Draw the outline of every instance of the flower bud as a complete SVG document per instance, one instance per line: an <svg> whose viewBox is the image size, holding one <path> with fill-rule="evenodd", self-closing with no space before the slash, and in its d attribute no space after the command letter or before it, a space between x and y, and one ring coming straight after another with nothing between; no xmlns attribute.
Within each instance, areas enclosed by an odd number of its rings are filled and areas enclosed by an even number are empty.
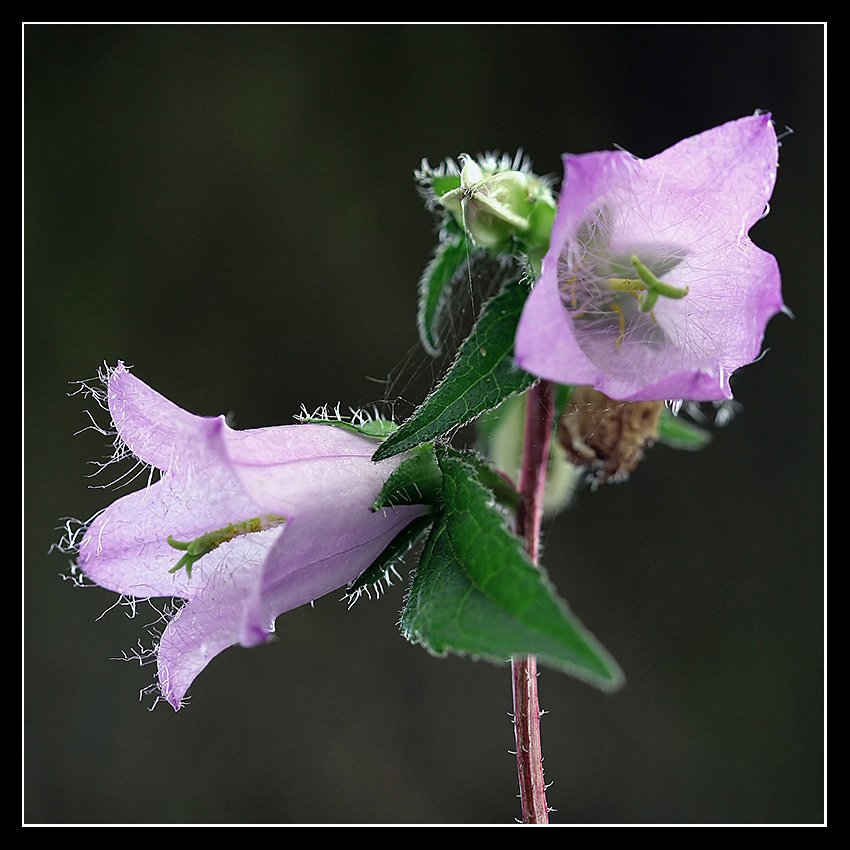
<svg viewBox="0 0 850 850"><path fill-rule="evenodd" d="M555 202L548 184L525 168L509 168L507 160L496 160L489 158L477 161L464 156L459 186L444 193L439 199L440 204L449 211L477 245L492 253L522 253L542 256L547 249L555 208Z"/></svg>

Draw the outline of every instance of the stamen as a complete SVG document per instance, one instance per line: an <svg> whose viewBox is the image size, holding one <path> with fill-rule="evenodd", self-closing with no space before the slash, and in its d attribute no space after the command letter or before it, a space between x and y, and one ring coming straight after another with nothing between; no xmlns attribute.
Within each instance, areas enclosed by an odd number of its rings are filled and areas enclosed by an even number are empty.
<svg viewBox="0 0 850 850"><path fill-rule="evenodd" d="M624 314L620 306L612 301L610 306L617 314L619 329L619 334L615 342L615 348L617 351L624 338L626 329Z"/></svg>

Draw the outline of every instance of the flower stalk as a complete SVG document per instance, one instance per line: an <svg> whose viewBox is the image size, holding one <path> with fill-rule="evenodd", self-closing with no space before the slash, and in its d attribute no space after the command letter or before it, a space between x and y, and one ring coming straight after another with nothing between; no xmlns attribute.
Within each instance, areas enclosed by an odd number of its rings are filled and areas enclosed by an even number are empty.
<svg viewBox="0 0 850 850"><path fill-rule="evenodd" d="M537 686L537 664L534 656L512 658L513 695L517 764L523 823L537 824L548 823L548 810L545 794L539 721L540 713ZM527 411L523 445L523 452L518 484L521 502L517 517L517 532L525 541L525 550L534 565L538 563L540 529L553 414L553 399L551 385L542 379L529 390L527 398Z"/></svg>

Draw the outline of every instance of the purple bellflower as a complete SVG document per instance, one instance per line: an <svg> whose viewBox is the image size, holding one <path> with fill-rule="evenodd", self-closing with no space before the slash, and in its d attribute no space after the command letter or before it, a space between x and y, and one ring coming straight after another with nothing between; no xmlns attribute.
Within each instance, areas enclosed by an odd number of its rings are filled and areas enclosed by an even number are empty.
<svg viewBox="0 0 850 850"><path fill-rule="evenodd" d="M526 303L515 338L515 360L524 371L563 384L590 385L614 399L626 401L674 399L713 401L731 398L729 375L759 357L765 325L783 307L778 266L773 256L756 247L746 234L765 212L776 178L778 143L769 115L761 114L727 123L681 142L648 160L641 160L619 150L564 156L564 177L550 243L539 278Z"/></svg>
<svg viewBox="0 0 850 850"><path fill-rule="evenodd" d="M207 418L187 413L154 391L120 365L108 374L106 400L117 434L119 456L130 452L143 463L162 472L159 480L114 502L92 521L79 546L78 567L94 583L130 598L177 597L186 601L164 628L156 648L159 692L177 710L191 683L214 656L231 645L254 646L266 640L278 615L341 587L359 576L424 508L406 506L372 513L370 508L399 458L373 464L374 441L344 428L316 423L240 431L230 429L223 417Z"/></svg>

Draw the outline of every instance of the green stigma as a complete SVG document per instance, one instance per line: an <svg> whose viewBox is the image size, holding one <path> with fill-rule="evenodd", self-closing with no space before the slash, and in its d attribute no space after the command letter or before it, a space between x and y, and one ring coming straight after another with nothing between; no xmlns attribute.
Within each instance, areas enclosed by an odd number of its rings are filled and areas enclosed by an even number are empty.
<svg viewBox="0 0 850 850"><path fill-rule="evenodd" d="M186 552L169 572L174 574L185 567L188 577L191 578L191 573L195 562L222 544L242 535L263 531L283 525L286 521L286 517L275 515L264 515L243 521L229 524L222 528L207 532L190 541L178 541L169 535L166 540L172 548Z"/></svg>
<svg viewBox="0 0 850 850"><path fill-rule="evenodd" d="M631 255L630 260L637 274L637 278L627 278L613 277L605 280L606 289L616 292L626 292L634 294L638 298L640 312L649 313L655 305L659 296L675 299L681 299L689 293L689 287L681 288L670 285L660 280L636 255ZM642 297L637 293L643 293Z"/></svg>

